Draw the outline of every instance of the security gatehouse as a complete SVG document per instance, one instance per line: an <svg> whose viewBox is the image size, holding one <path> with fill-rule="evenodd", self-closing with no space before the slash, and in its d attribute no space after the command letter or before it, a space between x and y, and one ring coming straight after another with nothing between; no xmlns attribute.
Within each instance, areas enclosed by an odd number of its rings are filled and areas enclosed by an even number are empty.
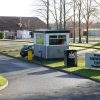
<svg viewBox="0 0 100 100"><path fill-rule="evenodd" d="M59 58L64 58L64 50L69 48L69 35L70 31L68 30L64 31L66 30L62 31L58 31L52 30L54 31L50 30L43 30L41 31L34 31L34 56L39 57L46 59Z"/></svg>

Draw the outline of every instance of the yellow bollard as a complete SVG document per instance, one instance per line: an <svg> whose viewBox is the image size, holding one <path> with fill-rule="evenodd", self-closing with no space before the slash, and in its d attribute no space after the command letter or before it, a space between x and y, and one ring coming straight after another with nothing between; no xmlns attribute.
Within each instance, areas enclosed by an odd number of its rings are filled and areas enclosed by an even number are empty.
<svg viewBox="0 0 100 100"><path fill-rule="evenodd" d="M32 54L32 50L29 49L28 52L28 59L29 61L32 60L32 56L33 58Z"/></svg>

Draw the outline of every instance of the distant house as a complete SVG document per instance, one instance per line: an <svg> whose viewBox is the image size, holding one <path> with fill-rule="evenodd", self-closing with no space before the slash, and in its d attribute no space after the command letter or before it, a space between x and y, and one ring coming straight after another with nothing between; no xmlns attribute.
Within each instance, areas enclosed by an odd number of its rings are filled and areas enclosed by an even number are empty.
<svg viewBox="0 0 100 100"><path fill-rule="evenodd" d="M18 29L16 38L18 39L22 39L23 37L23 39L27 38L31 38L30 31L26 30L19 30Z"/></svg>
<svg viewBox="0 0 100 100"><path fill-rule="evenodd" d="M31 31L37 29L45 29L46 27L46 25L43 21L36 17L9 17L1 16L0 19L0 31L1 31L5 32L5 36L6 34L5 38L10 38L11 37L12 38L14 36L18 36L19 32L18 34L19 31L17 30L21 30L21 33L24 34L25 34L25 32L29 34L29 33L25 31Z"/></svg>
<svg viewBox="0 0 100 100"><path fill-rule="evenodd" d="M100 36L100 28L90 28L92 29L88 29L88 35L91 36ZM84 28L83 33L84 36L87 35L87 30L85 29Z"/></svg>

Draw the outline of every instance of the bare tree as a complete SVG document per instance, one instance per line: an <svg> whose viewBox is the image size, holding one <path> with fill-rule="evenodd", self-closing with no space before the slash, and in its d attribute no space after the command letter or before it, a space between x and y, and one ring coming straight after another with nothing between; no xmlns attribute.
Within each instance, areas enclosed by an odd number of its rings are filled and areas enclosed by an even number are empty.
<svg viewBox="0 0 100 100"><path fill-rule="evenodd" d="M47 6L46 4L47 10L47 29L49 29L49 0L47 0Z"/></svg>
<svg viewBox="0 0 100 100"><path fill-rule="evenodd" d="M87 33L88 31L90 20L90 16L93 16L93 13L91 13L96 11L94 9L90 9L91 7L91 3L89 3L93 0L71 0L72 1L66 0L50 0L52 1L48 0L38 0L39 3L41 3L38 7L37 12L39 12L39 16L41 16L45 18L47 24L47 28L49 28L49 24L52 19L55 24L56 22L56 29L66 29L66 25L67 27L66 23L70 21L73 21L71 22L70 23L74 22L72 23L74 24L70 24L73 26L73 42L75 42L75 34L76 34L75 32L76 24L77 20L79 23L78 28L79 26L79 43L81 43L81 38L82 20L83 22L85 18L87 29ZM86 41L88 44L88 36L87 34ZM73 10L73 14L69 12L72 12ZM94 0L95 1L97 0ZM94 17L93 18L94 20ZM72 19L74 20L71 20Z"/></svg>
<svg viewBox="0 0 100 100"><path fill-rule="evenodd" d="M66 27L66 21L68 21L72 16L73 15L69 15L70 10L71 12L72 7L71 2L70 2L66 0L60 0L60 11L59 9L60 13L60 29L64 29L65 31ZM70 4L70 8L69 6ZM67 9L66 10L66 8L67 8Z"/></svg>
<svg viewBox="0 0 100 100"><path fill-rule="evenodd" d="M60 29L62 29L62 5L63 7L62 3L63 4L62 1L63 0L60 0Z"/></svg>
<svg viewBox="0 0 100 100"><path fill-rule="evenodd" d="M92 23L95 18L96 17L98 16L94 14L96 13L97 15L96 10L96 9L94 5L91 4L93 3L94 4L93 0L84 0L84 9L85 13L83 13L83 16L86 22L86 43L90 42L89 41L89 30L88 32L90 23ZM92 16L92 21L90 21L90 19ZM94 18L94 16L95 16L95 17Z"/></svg>
<svg viewBox="0 0 100 100"><path fill-rule="evenodd" d="M56 26L57 30L58 28L58 20L57 9L56 4L56 0L54 0L54 10L55 14Z"/></svg>
<svg viewBox="0 0 100 100"><path fill-rule="evenodd" d="M39 15L39 17L41 17L45 19L47 24L47 28L49 28L50 19L54 20L54 21L56 24L56 29L66 29L66 21L70 19L70 17L72 16L68 15L70 11L70 10L73 8L68 5L70 4L66 4L69 2L67 1L66 3L66 0L58 0L60 1L52 0L54 1L46 0L40 0L38 1L40 5L38 5L38 9L36 9L36 11ZM66 6L69 6L68 10L67 8L66 10Z"/></svg>
<svg viewBox="0 0 100 100"><path fill-rule="evenodd" d="M73 8L74 16L73 14L74 18L73 28L74 30L73 34L74 32L73 37L73 42L75 42L75 20L80 20L78 21L79 23L79 27L78 25L79 29L79 43L83 42L81 40L82 35L81 37L81 32L82 30L81 31L82 27L82 22L85 18L86 26L87 33L86 38L86 43L88 43L88 31L90 23L92 23L93 22L95 18L93 16L97 17L95 13L96 13L96 7L95 9L96 5L93 7L94 6L90 4L94 1L90 0L83 0L85 1L79 0L73 0L73 6L74 10ZM75 14L78 14L78 17L76 18L75 19ZM76 3L77 5L78 6L75 5ZM91 22L90 20L91 17Z"/></svg>
<svg viewBox="0 0 100 100"><path fill-rule="evenodd" d="M75 43L75 24L76 20L75 19L75 14L76 6L76 2L77 1L73 0L73 7L74 19L73 30L74 30L73 35L73 43Z"/></svg>
<svg viewBox="0 0 100 100"><path fill-rule="evenodd" d="M49 8L50 10L49 6L50 8L49 0L41 0L37 1L38 3L36 4L39 4L34 6L37 6L37 10L36 8L35 11L38 15L38 16L43 18L46 22L47 26L47 29L50 28L49 25L49 20L50 14L49 16L50 11Z"/></svg>
<svg viewBox="0 0 100 100"><path fill-rule="evenodd" d="M64 31L66 28L66 4L65 0L63 0L63 11L64 23Z"/></svg>
<svg viewBox="0 0 100 100"><path fill-rule="evenodd" d="M81 18L82 6L82 0L77 0L78 12L79 25L79 43L83 42L81 40Z"/></svg>
<svg viewBox="0 0 100 100"><path fill-rule="evenodd" d="M90 1L88 0L87 1L87 15L86 26L87 32L86 39L86 43L88 43L88 34L89 22L89 15L90 17L89 8L89 3L91 5L91 0Z"/></svg>

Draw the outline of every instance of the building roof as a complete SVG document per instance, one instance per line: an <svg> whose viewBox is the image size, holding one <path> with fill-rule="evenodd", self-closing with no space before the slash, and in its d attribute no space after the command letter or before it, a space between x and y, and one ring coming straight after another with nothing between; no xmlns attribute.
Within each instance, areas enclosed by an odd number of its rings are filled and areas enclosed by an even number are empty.
<svg viewBox="0 0 100 100"><path fill-rule="evenodd" d="M33 32L36 33L46 33L44 34L53 33L70 33L70 30L52 30L45 29L41 30L37 30Z"/></svg>
<svg viewBox="0 0 100 100"><path fill-rule="evenodd" d="M25 29L34 30L35 29L46 28L46 24L38 18L36 17L9 17L1 16L0 19L0 30L12 30Z"/></svg>

